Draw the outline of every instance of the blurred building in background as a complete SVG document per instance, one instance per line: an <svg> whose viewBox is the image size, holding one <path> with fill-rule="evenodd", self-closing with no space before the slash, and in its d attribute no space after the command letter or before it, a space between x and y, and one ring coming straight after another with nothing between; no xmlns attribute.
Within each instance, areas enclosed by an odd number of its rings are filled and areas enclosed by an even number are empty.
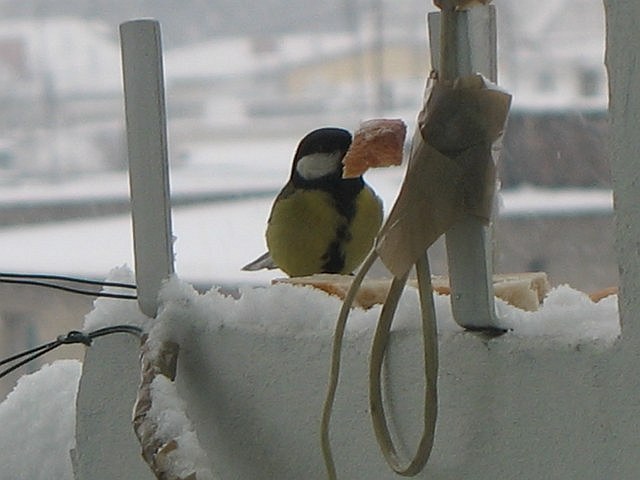
<svg viewBox="0 0 640 480"><path fill-rule="evenodd" d="M206 6L198 2L185 2L185 10L193 3L193 16L204 15L213 25L221 18L232 18L238 28L204 29L201 17L191 25L182 25L183 36L177 37L176 18L164 18L169 125L174 152L179 153L187 143L236 134L250 125L253 132L279 133L296 126L300 129L336 122L350 127L371 116L398 116L411 124L421 103L429 57L424 27L423 2L370 1L346 1L331 12L307 10L305 20L309 28L293 21L303 14L290 8L291 24L272 18L281 10L275 6L260 21L279 26L259 31L242 25L251 19L236 18L225 4ZM0 180L23 175L40 175L55 179L61 175L124 167L123 116L117 24L95 19L96 12L78 2L72 18L68 6L30 1L35 18L27 18L27 6L13 11L21 16L0 23ZM513 114L505 140L506 154L501 166L504 187L525 183L552 185L607 185L602 137L606 132L607 85L604 64L604 12L598 0L558 1L540 9L538 2L496 0L499 16L499 77L501 85L514 94ZM134 2L128 9L144 8L144 2ZM550 179L549 170L559 172L559 178ZM324 30L318 25L328 18L332 18ZM120 12L120 20L126 19L126 9Z"/></svg>
<svg viewBox="0 0 640 480"><path fill-rule="evenodd" d="M94 172L120 166L122 152L120 142L121 131L122 99L118 47L103 23L70 17L53 17L41 19L3 20L0 25L0 180L20 176L47 176L55 180L61 175L85 172Z"/></svg>

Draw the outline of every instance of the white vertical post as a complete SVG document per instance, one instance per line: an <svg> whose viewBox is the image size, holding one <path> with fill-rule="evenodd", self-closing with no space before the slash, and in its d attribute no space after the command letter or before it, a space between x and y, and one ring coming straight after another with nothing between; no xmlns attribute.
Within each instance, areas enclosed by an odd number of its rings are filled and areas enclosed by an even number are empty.
<svg viewBox="0 0 640 480"><path fill-rule="evenodd" d="M151 20L136 20L120 26L125 97L136 271L139 305L142 312L154 318L157 311L157 293L162 283L173 271L171 235L163 78L159 23ZM128 336L121 335L102 339L87 350L77 397L76 424L76 447L72 454L75 480L103 480L121 478L152 479L153 475L139 454L139 444L134 435L130 417L140 377L139 364L139 343Z"/></svg>
<svg viewBox="0 0 640 480"><path fill-rule="evenodd" d="M636 351L640 343L640 259L638 244L640 236L640 188L640 173L637 160L640 149L640 137L637 132L637 127L640 122L640 91L637 86L640 82L640 73L638 69L638 50L628 47L640 43L640 31L637 26L640 19L640 3L635 0L605 0L605 9L607 16L607 38L606 61L609 83L610 155L611 173L613 182L616 228L616 247L618 255L620 290L620 312L623 330L623 337L633 343L632 350ZM632 360L628 365L630 369L637 366Z"/></svg>
<svg viewBox="0 0 640 480"><path fill-rule="evenodd" d="M496 329L498 325L494 304L491 230L478 218L468 214L446 233L446 245L451 292L452 309L456 322L465 328L476 329ZM465 11L454 12L456 34L453 49L450 44L448 54L456 56L454 76L466 76L479 72L495 83L497 78L496 45L496 20L495 7L490 5L475 7ZM441 44L441 12L429 13L428 19L432 68L439 71Z"/></svg>
<svg viewBox="0 0 640 480"><path fill-rule="evenodd" d="M151 480L156 479L140 454L140 444L135 435L131 422L131 413L133 409L140 380L139 341L132 336L119 334L107 336L98 339L86 350L76 402L75 448L71 451L71 456L75 480L105 480L124 479Z"/></svg>
<svg viewBox="0 0 640 480"><path fill-rule="evenodd" d="M154 318L157 312L157 294L162 284L173 272L173 258L170 207L165 104L160 26L156 20L133 20L120 25L129 164L136 274L139 306L143 313Z"/></svg>

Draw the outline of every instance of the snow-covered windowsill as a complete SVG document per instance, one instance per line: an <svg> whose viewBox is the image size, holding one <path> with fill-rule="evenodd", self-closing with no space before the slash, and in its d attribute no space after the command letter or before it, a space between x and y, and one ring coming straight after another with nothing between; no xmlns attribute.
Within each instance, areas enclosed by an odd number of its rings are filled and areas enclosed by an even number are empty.
<svg viewBox="0 0 640 480"><path fill-rule="evenodd" d="M171 340L181 345L177 386L200 441L220 478L322 478L323 465L318 442L319 417L325 393L333 330L341 301L315 288L280 284L267 287L241 288L238 299L214 290L202 294L175 277L162 289L162 308L154 321L141 314L136 303L100 298L84 323L87 331L114 324L129 323L150 328L152 341ZM440 347L440 409L436 444L426 475L450 470L461 476L474 474L479 466L467 458L487 457L495 447L491 440L497 431L519 439L501 440L501 455L522 458L531 440L545 444L545 455L560 459L583 447L585 459L592 440L587 436L568 446L562 441L569 417L587 431L605 421L608 412L599 410L599 396L592 393L606 388L597 364L617 357L616 341L620 334L616 295L594 303L584 293L562 285L551 291L537 312L526 312L496 299L497 312L508 333L494 338L463 330L453 320L448 295L435 295ZM3 452L7 465L23 451L33 451L36 456L64 456L55 466L63 479L71 467L66 452L78 446L77 471L89 464L97 466L77 442L89 442L90 435L99 435L106 444L119 445L120 453L146 475L128 419L139 380L136 341L125 338L126 353L107 338L95 344L86 362L105 356L113 367L83 377L84 403L91 420L74 432L74 399L81 372L76 361L59 362L23 379L0 409L0 417L5 425L18 425L43 413L37 399L46 393L57 413L14 436L12 446ZM368 418L367 381L368 351L381 306L367 310L355 309L348 322L342 376L331 433L340 473L348 478L391 478L377 449ZM417 441L421 411L421 352L417 292L407 287L396 318L388 362L388 396L394 423L408 449ZM119 471L112 458L100 456L105 479ZM168 432L181 432L181 418L170 415L162 420ZM518 467L518 473L529 472L534 479L538 461L533 456ZM124 267L113 272L111 280L133 281L132 273ZM580 390L580 408L591 412L586 424L571 398ZM33 438L58 438L55 454L48 443L33 442ZM119 405L121 418L114 422L114 404ZM100 385L114 383L109 396ZM573 462L566 467L566 476L575 469ZM22 473L28 473L30 466L18 465Z"/></svg>

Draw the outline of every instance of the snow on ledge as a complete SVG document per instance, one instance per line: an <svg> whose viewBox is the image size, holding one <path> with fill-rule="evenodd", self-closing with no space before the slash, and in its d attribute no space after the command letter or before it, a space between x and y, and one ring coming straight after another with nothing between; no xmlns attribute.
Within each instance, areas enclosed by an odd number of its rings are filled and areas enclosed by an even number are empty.
<svg viewBox="0 0 640 480"><path fill-rule="evenodd" d="M339 299L313 288L280 284L263 287L241 287L239 299L223 294L214 289L202 294L185 282L174 276L163 288L160 300L162 305L157 321L152 321L140 313L135 302L126 302L105 298L98 299L92 312L86 317L85 329L93 329L117 323L131 323L155 330L152 336L160 341L171 340L183 344L187 330L211 333L220 328L233 328L261 334L300 336L331 336L341 304ZM544 344L573 347L592 344L606 348L612 345L620 334L617 296L610 296L597 303L592 302L587 295L565 284L551 290L538 311L527 313L496 298L496 308L503 325L509 332L500 338L506 341L515 341L523 346ZM415 289L407 288L394 320L393 331L419 329L419 306ZM465 333L453 320L448 296L435 295L435 305L441 341L450 336ZM375 328L381 307L377 306L367 310L353 309L347 325L347 334ZM116 281L132 281L132 274L123 266L110 275Z"/></svg>
<svg viewBox="0 0 640 480"><path fill-rule="evenodd" d="M213 289L201 295L189 284L175 277L167 282L160 295L161 309L157 321L153 321L139 312L136 303L100 297L95 303L94 310L85 318L85 329L94 329L115 324L130 323L157 330L157 340L172 340L182 344L185 323L199 331L210 332L222 328L235 328L257 333L298 336L332 335L341 303L339 299L314 288L279 284L263 287L241 287L239 299ZM607 348L621 335L617 296L613 295L595 303L584 293L564 284L551 290L537 312L522 311L496 298L496 307L502 326L510 331L502 339L535 340L536 345L541 342L574 347L586 344L597 344ZM407 287L394 321L393 330L414 329L419 327L419 307L416 290ZM465 332L453 320L449 299L447 295L434 295L440 339ZM353 309L347 325L347 333L375 328L381 307L375 306L369 310ZM112 281L133 281L133 276L127 267L120 267L110 274Z"/></svg>
<svg viewBox="0 0 640 480"><path fill-rule="evenodd" d="M581 188L565 188L559 189L535 187L529 185L501 191L498 197L500 217L505 218L540 217L546 216L555 217L574 217L584 215L610 215L613 211L613 195L611 190L595 188L591 189Z"/></svg>
<svg viewBox="0 0 640 480"><path fill-rule="evenodd" d="M154 336L160 341L171 340L181 344L185 341L185 324L202 333L212 332L220 328L234 328L256 333L297 336L332 335L341 303L339 299L315 288L280 284L263 287L242 287L238 299L214 289L200 295L191 285L175 276L163 287L160 295L161 307L157 321L148 318L138 311L136 302L102 298L96 300L93 311L85 318L85 329L90 330L112 325L125 323L155 329ZM614 294L594 304L586 294L567 285L560 285L551 290L538 311L527 313L496 298L496 309L502 326L510 331L500 339L516 341L523 346L544 344L573 347L592 344L606 348L612 345L621 333L618 310L618 297ZM416 290L408 287L405 291L391 330L410 330L419 328L419 306ZM440 338L466 333L453 319L448 295L434 295ZM367 310L353 309L347 325L347 334L375 328L380 311L380 305ZM120 267L111 272L109 277L112 281L133 282L133 275L127 267Z"/></svg>

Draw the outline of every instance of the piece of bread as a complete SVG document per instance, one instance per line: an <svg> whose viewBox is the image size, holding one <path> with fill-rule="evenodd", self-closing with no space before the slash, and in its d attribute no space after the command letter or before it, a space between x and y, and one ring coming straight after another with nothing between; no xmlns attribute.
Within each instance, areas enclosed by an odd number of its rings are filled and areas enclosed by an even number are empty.
<svg viewBox="0 0 640 480"><path fill-rule="evenodd" d="M590 299L595 303L596 303L605 298L612 295L617 295L619 290L618 287L609 287L604 289L594 292L589 295Z"/></svg>
<svg viewBox="0 0 640 480"><path fill-rule="evenodd" d="M374 119L363 122L355 133L351 145L343 159L343 178L354 178L360 176L370 168L383 167L402 164L404 143L406 132L406 125L401 119Z"/></svg>
<svg viewBox="0 0 640 480"><path fill-rule="evenodd" d="M546 273L542 272L526 272L528 273L510 274L497 274L493 276L495 296L501 299L507 303L518 308L529 311L536 311L550 290L550 285Z"/></svg>
<svg viewBox="0 0 640 480"><path fill-rule="evenodd" d="M299 277L275 278L271 284L285 283L302 286L309 286L323 291L331 295L344 299L351 285L354 276L335 274L317 274L311 276ZM366 309L370 308L375 305L383 303L388 291L390 283L390 279L378 279L374 280L365 280L354 300L354 306Z"/></svg>
<svg viewBox="0 0 640 480"><path fill-rule="evenodd" d="M495 295L511 305L522 310L533 311L537 310L540 304L550 289L546 274L542 272L501 275L494 275L494 289ZM344 299L353 279L352 276L332 274L320 274L312 276L274 279L273 283L286 283L296 285L310 286ZM366 279L363 283L355 298L354 305L361 308L368 309L375 305L384 303L390 286L390 279ZM432 278L432 289L439 294L450 294L449 282L447 277L436 276ZM409 280L407 285L413 288L417 288L417 280Z"/></svg>

